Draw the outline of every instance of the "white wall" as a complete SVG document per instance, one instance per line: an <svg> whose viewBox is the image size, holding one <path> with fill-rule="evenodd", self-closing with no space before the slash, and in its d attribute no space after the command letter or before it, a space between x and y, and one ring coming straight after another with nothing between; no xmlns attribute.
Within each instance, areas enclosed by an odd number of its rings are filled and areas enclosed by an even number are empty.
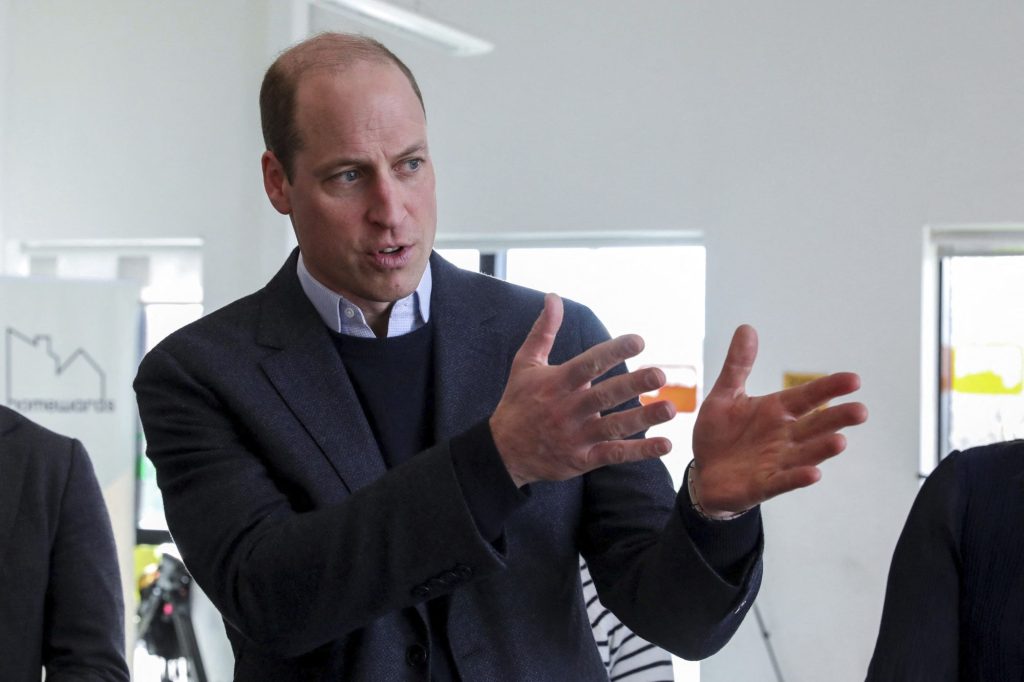
<svg viewBox="0 0 1024 682"><path fill-rule="evenodd" d="M502 2L435 0L419 9L485 36L499 45L492 55L459 61L399 39L387 40L416 70L425 94L438 175L441 233L692 228L705 232L708 249L707 364L712 375L738 322L753 322L761 332L762 353L749 386L754 393L777 389L784 370L859 370L872 420L851 434L849 452L825 466L821 484L765 505L766 575L760 602L787 681L862 680L874 641L890 553L917 487L922 226L935 223L1024 222L1024 8L1017 2L787 0L781 3L578 0ZM183 2L173 6L113 0L90 3L49 0L10 4L6 138L0 206L7 239L63 236L205 236L208 298L216 306L261 284L282 256L284 227L261 195L256 94L261 73L281 43L280 2ZM751 618L731 645L704 665L704 682L773 679ZM319 26L337 21L317 13Z"/></svg>
<svg viewBox="0 0 1024 682"><path fill-rule="evenodd" d="M917 486L922 226L929 224L1023 220L1024 138L1019 121L1024 113L1024 47L1020 40L1024 11L1018 3L843 3L831 2L774 4L744 3L743 13L720 6L692 16L694 46L687 54L703 76L696 89L715 94L714 113L691 137L704 142L703 152L687 167L687 175L706 178L702 204L708 238L708 367L718 366L732 325L747 320L761 329L764 351L752 386L760 392L777 388L782 371L854 369L862 373L871 424L850 434L850 452L827 466L820 486L765 506L767 542L766 580L761 600L787 680L862 680L876 630L889 555ZM729 650L706 666L707 680L766 679L741 673L743 657Z"/></svg>
<svg viewBox="0 0 1024 682"><path fill-rule="evenodd" d="M173 4L111 0L83 3L61 0L12 3L9 16L10 74L4 99L9 112L2 206L8 240L80 237L204 237L210 274L206 281L206 299L214 308L263 283L279 256L279 248L269 257L264 246L284 239L286 229L263 199L259 173L260 135L256 99L264 62L269 60L267 2L190 0Z"/></svg>

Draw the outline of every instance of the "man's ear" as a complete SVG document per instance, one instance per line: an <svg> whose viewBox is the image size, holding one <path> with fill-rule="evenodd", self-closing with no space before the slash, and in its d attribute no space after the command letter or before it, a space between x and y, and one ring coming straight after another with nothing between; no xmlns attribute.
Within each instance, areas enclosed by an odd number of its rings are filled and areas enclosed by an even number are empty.
<svg viewBox="0 0 1024 682"><path fill-rule="evenodd" d="M265 190L271 203L278 212L287 215L291 214L290 197L290 184L283 166L274 153L268 150L263 153L261 160Z"/></svg>

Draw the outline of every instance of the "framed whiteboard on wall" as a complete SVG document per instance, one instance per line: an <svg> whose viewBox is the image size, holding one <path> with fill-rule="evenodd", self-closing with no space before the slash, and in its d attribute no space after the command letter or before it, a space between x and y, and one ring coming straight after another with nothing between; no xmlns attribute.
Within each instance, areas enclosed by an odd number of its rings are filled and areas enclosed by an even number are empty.
<svg viewBox="0 0 1024 682"><path fill-rule="evenodd" d="M135 509L136 409L131 384L139 361L140 343L140 309L138 285L123 281L74 280L26 277L0 278L0 396L4 404L46 428L81 441L89 453L110 514L116 542L126 605L126 623L133 623L134 609L132 555L135 542Z"/></svg>

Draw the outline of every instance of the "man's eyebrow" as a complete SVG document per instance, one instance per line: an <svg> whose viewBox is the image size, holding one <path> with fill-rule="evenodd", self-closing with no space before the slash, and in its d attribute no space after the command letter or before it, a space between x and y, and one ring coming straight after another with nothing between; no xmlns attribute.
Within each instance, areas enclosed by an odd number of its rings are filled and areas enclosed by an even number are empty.
<svg viewBox="0 0 1024 682"><path fill-rule="evenodd" d="M401 158L416 154L426 153L427 147L426 141L423 142L418 142L411 145L396 156L396 158Z"/></svg>
<svg viewBox="0 0 1024 682"><path fill-rule="evenodd" d="M318 175L332 171L338 168L351 166L356 167L360 166L366 163L366 157L336 157L324 162L314 169L314 174Z"/></svg>
<svg viewBox="0 0 1024 682"><path fill-rule="evenodd" d="M325 162L316 168L313 172L317 175L323 174L335 169L345 167L358 167L367 164L367 157L354 157L338 157ZM426 141L414 143L397 154L392 158L395 160L401 159L412 155L426 153L428 147Z"/></svg>

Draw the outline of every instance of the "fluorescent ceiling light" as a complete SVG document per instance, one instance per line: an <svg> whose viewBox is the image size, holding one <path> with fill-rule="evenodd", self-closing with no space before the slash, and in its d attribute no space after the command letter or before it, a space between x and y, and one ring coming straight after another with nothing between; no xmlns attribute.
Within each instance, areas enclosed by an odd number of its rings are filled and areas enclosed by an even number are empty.
<svg viewBox="0 0 1024 682"><path fill-rule="evenodd" d="M323 0L317 4L330 10L339 12L359 21L397 32L407 37L423 40L440 47L457 56L473 56L487 53L495 49L493 44L449 26L381 0Z"/></svg>

